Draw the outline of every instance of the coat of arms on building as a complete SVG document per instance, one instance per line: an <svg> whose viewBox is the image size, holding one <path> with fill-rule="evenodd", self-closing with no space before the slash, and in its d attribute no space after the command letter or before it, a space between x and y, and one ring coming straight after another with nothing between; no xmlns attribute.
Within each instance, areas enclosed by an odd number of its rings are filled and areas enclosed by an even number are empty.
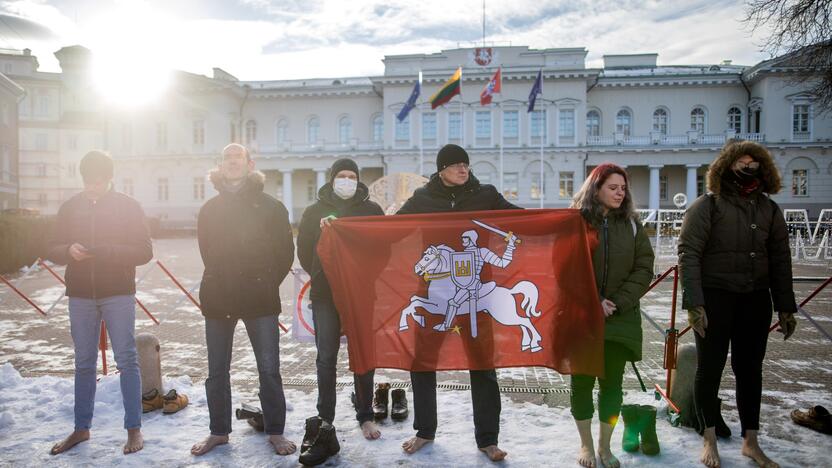
<svg viewBox="0 0 832 468"><path fill-rule="evenodd" d="M474 49L473 54L473 61L477 64L481 66L486 66L490 64L495 58L495 53L491 47L480 47Z"/></svg>

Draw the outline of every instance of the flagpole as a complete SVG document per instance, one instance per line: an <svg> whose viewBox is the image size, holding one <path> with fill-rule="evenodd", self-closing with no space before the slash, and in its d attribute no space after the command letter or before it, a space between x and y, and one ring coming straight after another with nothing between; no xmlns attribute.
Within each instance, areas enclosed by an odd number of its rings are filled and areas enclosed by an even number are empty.
<svg viewBox="0 0 832 468"><path fill-rule="evenodd" d="M500 178L499 186L500 190L500 193L504 195L504 181L503 183L504 175L504 123L505 125L504 116L504 110L502 107L502 92L500 92L500 101L499 105L500 113L500 137L499 160L499 164L500 168L499 172ZM500 80L502 79L501 72L500 74ZM501 89L501 83L500 86Z"/></svg>
<svg viewBox="0 0 832 468"><path fill-rule="evenodd" d="M544 139L547 134L547 129L548 123L546 117L546 113L545 100L543 100L543 83L542 72L541 77L540 95L542 102L541 126L540 147L540 178L539 182L540 186L540 209L544 208L545 193L544 182L545 178L543 157L544 158L543 148L544 144Z"/></svg>
<svg viewBox="0 0 832 468"><path fill-rule="evenodd" d="M544 176L543 149L544 135L546 134L545 121L545 111L546 113L545 107L540 111L542 112L541 125L540 148L540 177L539 181L540 187L540 209L544 208L545 189L544 188Z"/></svg>
<svg viewBox="0 0 832 468"><path fill-rule="evenodd" d="M423 159L424 161L423 150L423 126L424 122L422 114L421 104L417 103L417 107L419 110L419 126L420 130L419 135L419 165L418 169L416 173L421 176L423 176L424 168ZM420 69L418 77L419 83L419 87L421 88L422 76L422 72ZM421 89L420 90L420 98L421 96Z"/></svg>

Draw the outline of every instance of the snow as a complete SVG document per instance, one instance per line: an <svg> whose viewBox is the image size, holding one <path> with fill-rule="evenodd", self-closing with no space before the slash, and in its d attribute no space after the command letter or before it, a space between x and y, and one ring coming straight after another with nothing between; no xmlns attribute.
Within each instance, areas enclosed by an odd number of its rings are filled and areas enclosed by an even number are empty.
<svg viewBox="0 0 832 468"><path fill-rule="evenodd" d="M282 457L274 454L263 435L255 432L243 421L234 420L230 444L198 458L189 454L190 446L208 435L208 415L203 384L184 377L165 378L165 389L174 388L190 397L190 406L178 413L166 416L156 412L143 415L144 450L126 457L120 452L125 436L122 426L123 416L118 376L102 376L98 383L92 439L61 455L51 457L48 452L52 445L71 431L73 424L73 379L48 376L24 378L10 363L0 366L0 465L21 466L57 465L180 466L196 464L203 466L298 466L298 454ZM327 466L432 466L440 463L446 466L480 466L489 464L474 442L470 392L438 390L439 428L436 441L415 455L407 456L400 448L401 442L412 435L412 417L401 423L383 422L381 440L367 441L361 436L349 404L349 388L340 389L335 423L342 448L340 454L329 461ZM575 466L574 457L578 448L578 439L568 407L552 407L526 402L517 402L503 395L500 444L509 454L504 466ZM620 448L622 427L617 427L612 448L624 466L662 467L672 465L679 467L697 467L701 440L691 429L673 427L661 417L658 426L662 453L655 457L623 453ZM828 462L826 454L831 438L797 426L788 428L789 436L778 441L766 435L764 427L760 440L765 451L783 466L818 466ZM286 435L299 445L305 418L315 414L316 393L286 388L288 406ZM739 454L741 442L737 436L720 444L723 466L752 466L751 462ZM625 403L655 404L651 394L631 391L625 395ZM727 411L726 418L735 435L739 433L735 411ZM234 405L238 407L240 395L234 394Z"/></svg>

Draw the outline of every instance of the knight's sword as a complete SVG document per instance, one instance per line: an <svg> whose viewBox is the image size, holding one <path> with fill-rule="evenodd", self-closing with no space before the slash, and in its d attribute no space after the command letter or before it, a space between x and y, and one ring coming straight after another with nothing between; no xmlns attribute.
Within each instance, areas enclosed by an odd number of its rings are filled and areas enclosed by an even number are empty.
<svg viewBox="0 0 832 468"><path fill-rule="evenodd" d="M514 234L511 231L507 232L493 226L491 226L480 221L472 219L471 221L475 224L487 230L497 234L503 237L506 242L508 242ZM515 243L520 245L521 240L515 236Z"/></svg>

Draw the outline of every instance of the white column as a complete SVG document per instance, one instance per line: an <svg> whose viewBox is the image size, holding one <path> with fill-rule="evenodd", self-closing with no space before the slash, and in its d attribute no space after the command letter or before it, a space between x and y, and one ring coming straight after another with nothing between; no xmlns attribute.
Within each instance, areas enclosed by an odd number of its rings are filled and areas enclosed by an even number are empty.
<svg viewBox="0 0 832 468"><path fill-rule="evenodd" d="M660 165L649 165L650 174L649 201L648 209L653 210L659 210L660 192L660 169L664 166Z"/></svg>
<svg viewBox="0 0 832 468"><path fill-rule="evenodd" d="M686 188L686 195L688 200L687 205L688 207L697 197L698 188L697 185L697 171L700 165L696 164L686 164L687 171Z"/></svg>
<svg viewBox="0 0 832 468"><path fill-rule="evenodd" d="M283 178L283 203L288 211L289 220L291 223L294 219L293 214L293 196L292 179L293 171L289 170L290 171L281 171Z"/></svg>
<svg viewBox="0 0 832 468"><path fill-rule="evenodd" d="M326 178L326 169L317 169L316 172L316 185L319 190L327 181Z"/></svg>

